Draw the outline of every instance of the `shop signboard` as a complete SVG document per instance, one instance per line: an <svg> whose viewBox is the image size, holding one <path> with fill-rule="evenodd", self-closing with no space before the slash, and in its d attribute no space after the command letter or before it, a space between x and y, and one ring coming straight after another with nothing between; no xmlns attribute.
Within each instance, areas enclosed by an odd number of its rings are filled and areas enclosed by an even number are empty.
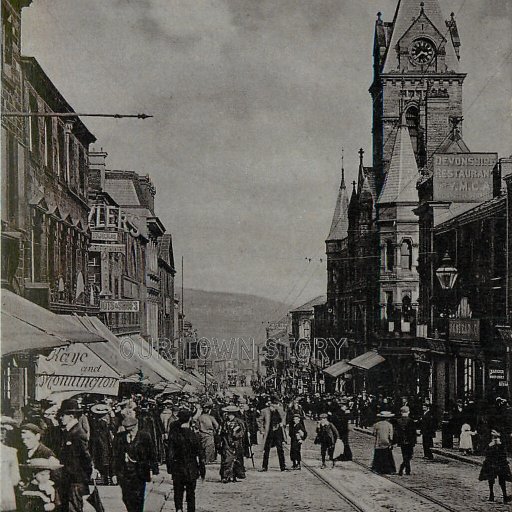
<svg viewBox="0 0 512 512"><path fill-rule="evenodd" d="M117 232L99 231L93 230L94 231L91 231L92 240L95 241L118 242L118 236Z"/></svg>
<svg viewBox="0 0 512 512"><path fill-rule="evenodd" d="M57 347L47 356L39 356L37 363L35 399L40 400L47 398L53 394L65 392L92 393L107 395L117 395L119 388L119 374L84 344L76 343L63 347Z"/></svg>
<svg viewBox="0 0 512 512"><path fill-rule="evenodd" d="M505 380L505 370L503 369L496 369L490 368L489 371L489 379L494 380Z"/></svg>
<svg viewBox="0 0 512 512"><path fill-rule="evenodd" d="M433 198L436 201L446 201L460 203L482 202L493 197L493 171L498 159L497 153L456 153L452 154L434 154Z"/></svg>
<svg viewBox="0 0 512 512"><path fill-rule="evenodd" d="M458 318L454 319L449 319L449 336L450 340L463 341L478 342L480 339L480 323L479 319L463 318Z"/></svg>
<svg viewBox="0 0 512 512"><path fill-rule="evenodd" d="M129 312L139 312L140 305L140 301L136 300L121 300L101 299L100 302L100 312L114 313Z"/></svg>
<svg viewBox="0 0 512 512"><path fill-rule="evenodd" d="M120 253L125 254L125 246L122 244L98 244L94 243L89 245L89 252L103 252L103 251L111 253Z"/></svg>

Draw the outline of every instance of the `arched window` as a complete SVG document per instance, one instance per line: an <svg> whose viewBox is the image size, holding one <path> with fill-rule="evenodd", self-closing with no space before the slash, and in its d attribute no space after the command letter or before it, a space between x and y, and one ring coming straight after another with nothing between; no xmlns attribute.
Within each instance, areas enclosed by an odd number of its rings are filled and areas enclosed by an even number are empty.
<svg viewBox="0 0 512 512"><path fill-rule="evenodd" d="M394 245L392 241L387 239L385 249L386 247L386 270L389 271L393 271L395 264L395 260Z"/></svg>
<svg viewBox="0 0 512 512"><path fill-rule="evenodd" d="M401 245L400 252L401 260L400 265L402 269L412 270L412 245L410 240L404 240Z"/></svg>

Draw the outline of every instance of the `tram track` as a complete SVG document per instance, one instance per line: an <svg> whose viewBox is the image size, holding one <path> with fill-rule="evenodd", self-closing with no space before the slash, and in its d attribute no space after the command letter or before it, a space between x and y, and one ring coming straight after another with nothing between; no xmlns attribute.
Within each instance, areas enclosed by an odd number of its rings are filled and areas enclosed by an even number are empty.
<svg viewBox="0 0 512 512"><path fill-rule="evenodd" d="M301 465L326 486L346 503L351 506L355 510L362 512L367 512L367 508L361 506L355 501L351 498L343 493L338 489L334 486L324 477L311 466L303 461L302 461Z"/></svg>
<svg viewBox="0 0 512 512"><path fill-rule="evenodd" d="M448 506L439 500L428 495L416 489L407 486L386 475L380 474L374 471L370 467L363 463L355 460L352 460L353 463L371 472L377 476L383 478L412 493L422 498L423 499L431 502L449 512L460 512Z"/></svg>

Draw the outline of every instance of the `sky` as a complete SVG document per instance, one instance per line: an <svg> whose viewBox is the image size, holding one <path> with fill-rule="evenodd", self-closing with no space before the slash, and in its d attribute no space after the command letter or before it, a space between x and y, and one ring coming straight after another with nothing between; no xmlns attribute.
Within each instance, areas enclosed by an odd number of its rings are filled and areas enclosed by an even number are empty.
<svg viewBox="0 0 512 512"><path fill-rule="evenodd" d="M330 226L340 180L342 146L348 183L356 177L359 147L366 150L365 165L371 165L371 101L368 89L371 82L373 31L377 11L382 11L384 21L392 21L397 0L35 0L23 12L23 54L36 57L47 74L77 112L100 113L148 113L155 117L147 120L82 119L98 139L94 147L108 152L107 168L127 169L150 175L157 189L154 209L172 236L179 281L183 255L185 287L254 294L297 305L326 292L325 240ZM501 157L512 154L512 3L507 0L440 0L445 20L455 11L462 43L460 71L468 73L464 88L464 139L472 151L497 151Z"/></svg>

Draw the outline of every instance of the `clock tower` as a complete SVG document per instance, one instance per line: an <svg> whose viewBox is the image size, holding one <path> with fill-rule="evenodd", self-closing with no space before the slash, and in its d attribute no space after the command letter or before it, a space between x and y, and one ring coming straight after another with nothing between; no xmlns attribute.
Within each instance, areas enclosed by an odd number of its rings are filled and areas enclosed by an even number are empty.
<svg viewBox="0 0 512 512"><path fill-rule="evenodd" d="M370 91L373 101L373 164L380 193L388 169L401 122L402 112L410 136L418 169L429 167L432 155L446 141L455 123L461 130L462 110L462 85L466 75L459 72L459 54L460 42L455 18L453 13L447 22L443 18L438 0L399 0L393 22L383 22L381 12L377 16L374 41L374 78Z"/></svg>

